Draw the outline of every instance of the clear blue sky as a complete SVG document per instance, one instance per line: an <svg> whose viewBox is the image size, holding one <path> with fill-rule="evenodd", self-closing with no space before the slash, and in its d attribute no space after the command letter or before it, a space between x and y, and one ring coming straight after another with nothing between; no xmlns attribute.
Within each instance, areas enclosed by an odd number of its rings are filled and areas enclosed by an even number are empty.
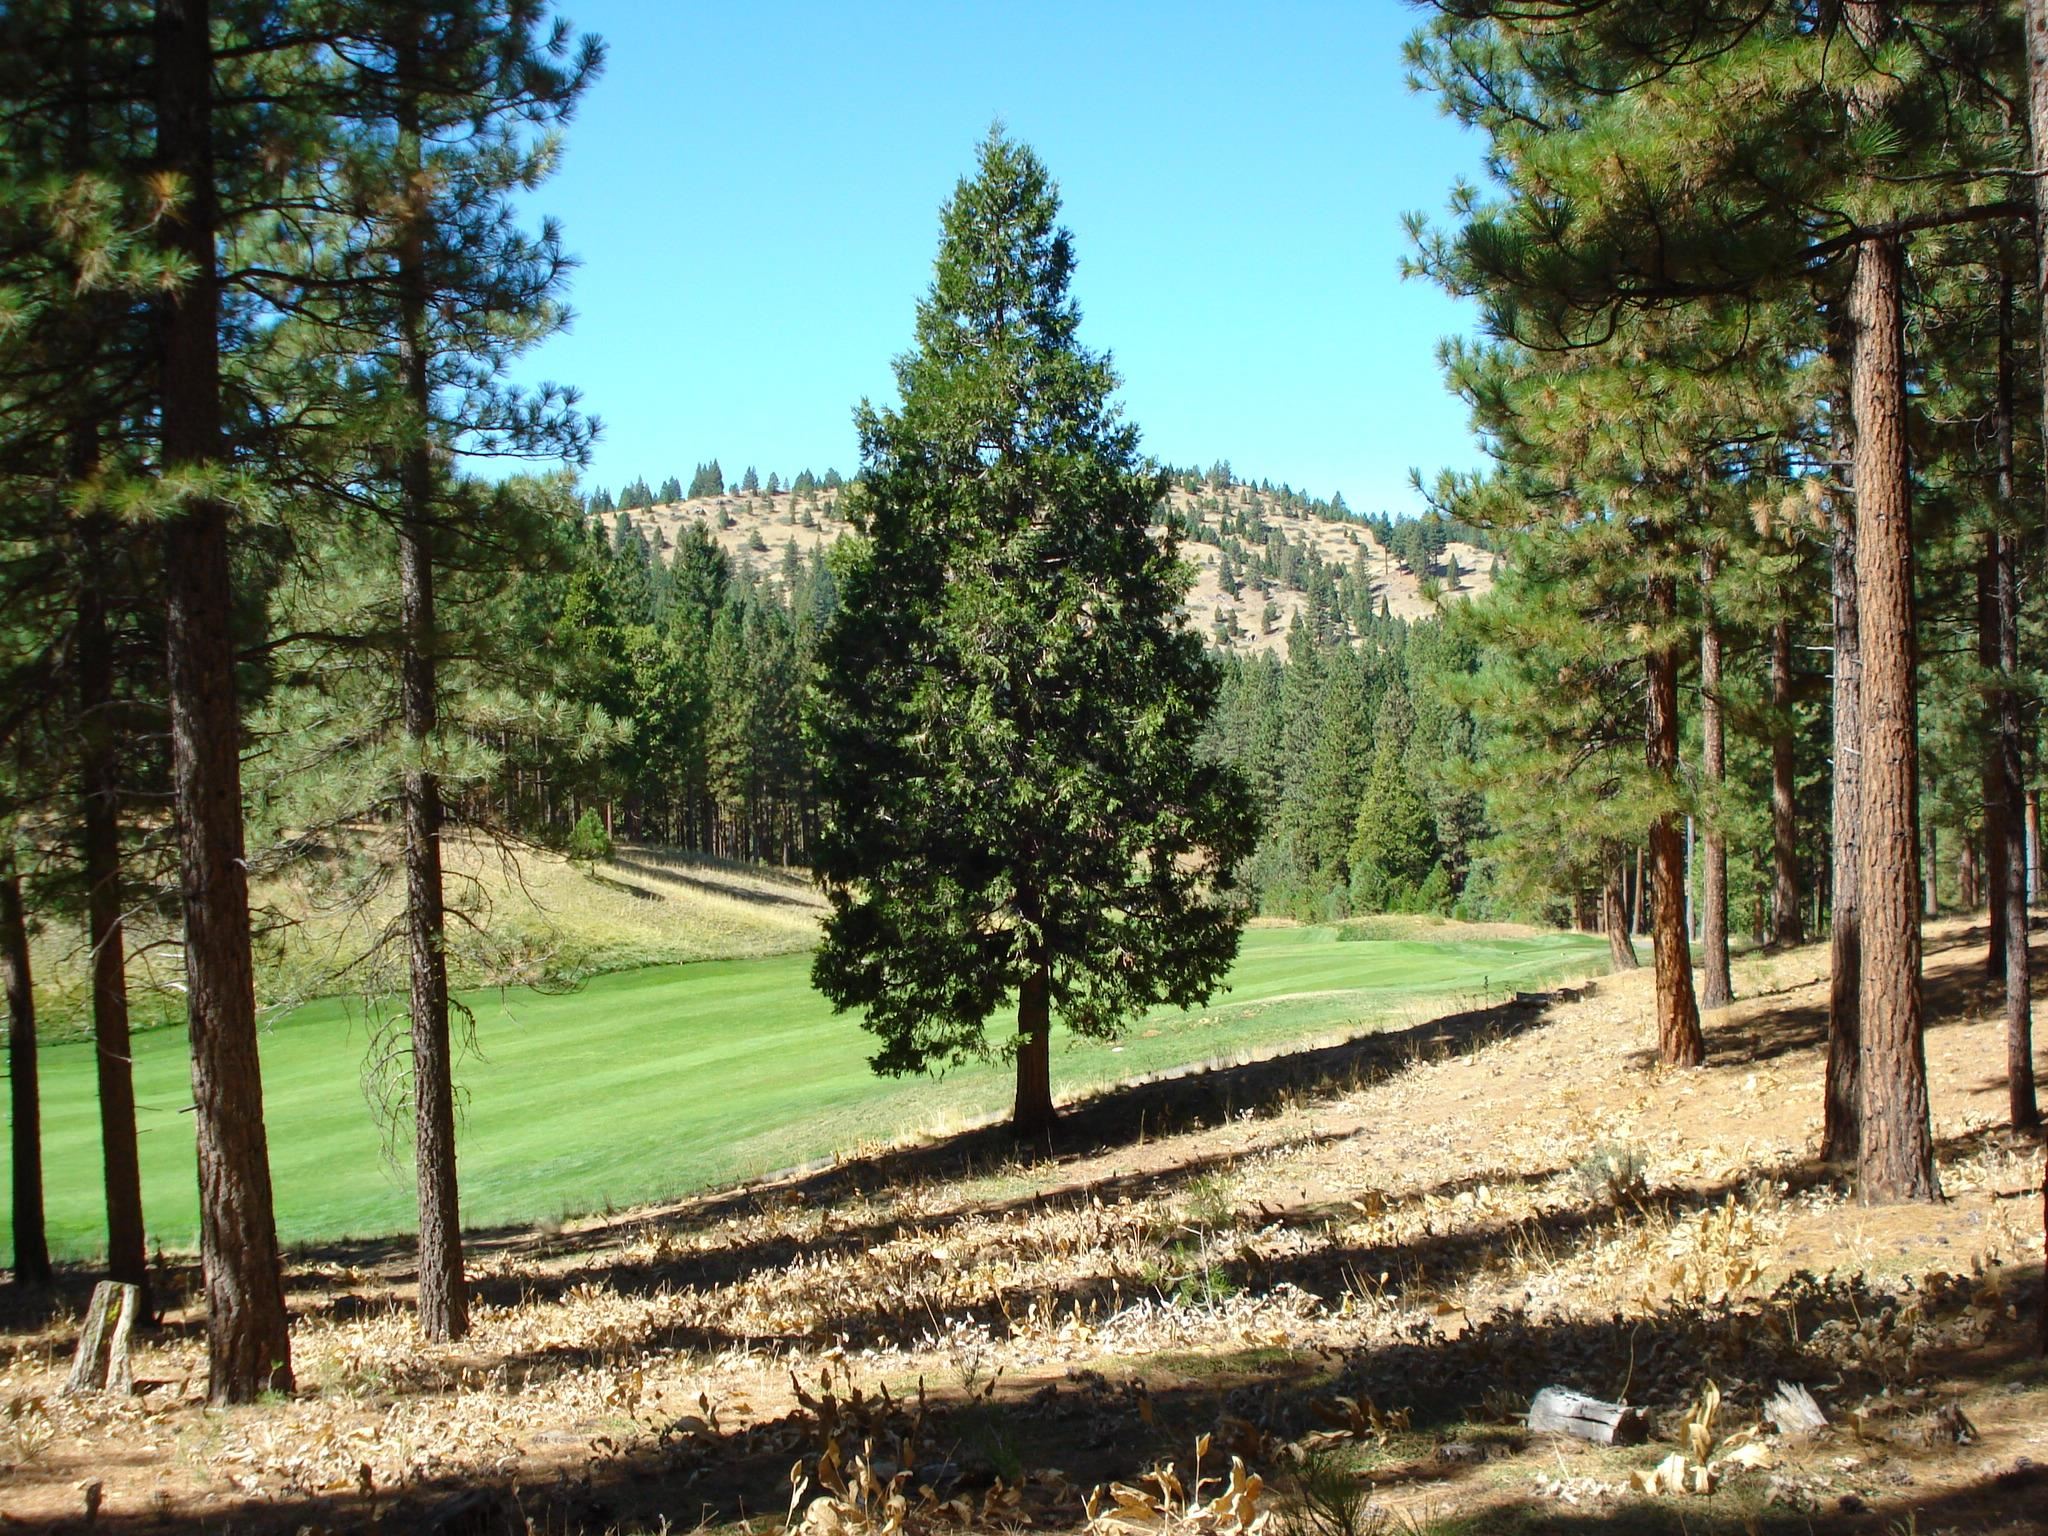
<svg viewBox="0 0 2048 1536"><path fill-rule="evenodd" d="M570 294L576 322L521 367L522 376L575 384L604 427L589 480L615 489L638 473L654 484L716 455L728 473L857 467L853 404L894 398L889 360L909 344L915 302L928 285L940 209L993 118L1038 150L1059 182L1078 255L1084 341L1113 355L1148 453L1173 464L1229 458L1240 474L1344 496L1358 510L1416 511L1406 472L1475 462L1461 407L1442 390L1433 344L1470 318L1430 286L1397 278L1404 210L1440 212L1454 176L1478 174L1478 145L1405 88L1398 49L1418 14L1397 0L1318 4L673 4L642 0L559 0L573 24L607 39L608 66L569 128L564 165L533 202L558 217L581 264Z"/></svg>

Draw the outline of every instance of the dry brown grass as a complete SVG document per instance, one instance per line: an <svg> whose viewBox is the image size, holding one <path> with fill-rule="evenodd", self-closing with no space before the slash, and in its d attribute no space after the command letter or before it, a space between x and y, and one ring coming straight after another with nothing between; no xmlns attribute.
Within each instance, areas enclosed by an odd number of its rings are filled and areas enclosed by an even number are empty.
<svg viewBox="0 0 2048 1536"><path fill-rule="evenodd" d="M477 1329L458 1347L423 1346L408 1312L409 1256L374 1244L306 1257L292 1272L300 1393L289 1401L210 1413L195 1400L202 1350L189 1310L144 1347L136 1374L158 1383L140 1400L63 1402L55 1390L77 1294L49 1318L17 1320L0 1380L16 1431L0 1512L32 1522L79 1510L78 1483L102 1481L104 1524L410 1529L477 1517L476 1529L599 1530L785 1517L792 1476L833 1491L813 1529L1083 1528L1236 1532L1275 1510L1300 1535L1304 1458L1333 1458L1365 1529L1614 1531L2041 1530L2048 1503L2034 1468L2048 1462L2048 1376L2030 1351L2040 1281L2039 1148L1997 1130L1999 1045L1969 934L1951 923L1930 944L1928 1045L1947 1205L1866 1211L1814 1160L1824 999L1819 948L1743 964L1738 1005L1708 1020L1709 1068L1669 1074L1650 1063L1647 973L1482 1021L1417 1022L1351 1079L1244 1093L1242 1112L1167 1136L1111 1128L1049 1161L986 1156L986 1136L621 1218L473 1238ZM1648 1410L1654 1443L1627 1453L1531 1443L1514 1425L1530 1393L1556 1380ZM1762 1400L1778 1379L1807 1382L1840 1428L1797 1445L1760 1430ZM1646 1494L1631 1479L1703 1444L1713 1493ZM1246 1504L1192 1475L1198 1443L1205 1477L1230 1478L1233 1455L1275 1490ZM1695 1444L1684 1420L1712 1381L1721 1399L1711 1434Z"/></svg>

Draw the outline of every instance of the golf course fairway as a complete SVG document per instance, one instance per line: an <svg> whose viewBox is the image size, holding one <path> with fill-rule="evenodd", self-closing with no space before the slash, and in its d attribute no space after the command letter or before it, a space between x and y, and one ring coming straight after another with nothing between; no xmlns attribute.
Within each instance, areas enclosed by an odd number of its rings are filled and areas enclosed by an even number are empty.
<svg viewBox="0 0 2048 1536"><path fill-rule="evenodd" d="M637 1204L733 1182L924 1129L973 1122L1007 1107L1011 1075L1005 1063L971 1063L939 1079L878 1079L866 1065L873 1038L810 989L808 954L659 966L599 977L572 992L490 991L465 995L476 1021L475 1048L458 1059L459 1164L464 1225L491 1226ZM1604 944L1572 934L1445 941L1345 939L1332 927L1262 927L1248 931L1228 988L1201 1011L1156 1010L1113 1044L1055 1036L1053 1070L1055 1095L1219 1058L1261 1053L1411 1018L1422 1004L1447 1010L1605 969ZM327 999L301 1007L269 1025L261 1042L266 1114L280 1238L288 1244L409 1232L415 1219L405 1131L398 1160L390 1158L360 1081L369 1033L361 1000ZM40 1052L49 1245L59 1258L89 1259L104 1243L99 1134L90 1043L60 1043ZM151 1245L178 1252L196 1247L197 1206L188 1060L181 1027L137 1035L133 1057L145 1208Z"/></svg>

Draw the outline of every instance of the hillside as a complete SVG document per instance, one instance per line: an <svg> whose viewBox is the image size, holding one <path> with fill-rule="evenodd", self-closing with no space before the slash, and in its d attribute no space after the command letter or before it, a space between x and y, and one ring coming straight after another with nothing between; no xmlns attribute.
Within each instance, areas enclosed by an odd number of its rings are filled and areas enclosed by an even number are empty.
<svg viewBox="0 0 2048 1536"><path fill-rule="evenodd" d="M451 980L459 987L565 984L596 974L647 965L786 954L811 948L826 904L804 873L626 844L600 866L578 864L546 849L502 847L471 835L450 835L443 842L451 907L460 914L449 926ZM404 992L404 947L392 941L404 892L383 833L367 833L257 880L251 893L260 917L258 1002L271 1016L314 998ZM52 1042L89 1035L89 986L82 922L50 921L32 940L40 1035ZM129 980L137 1028L182 1025L185 1009L176 925L167 915L144 908L129 921Z"/></svg>
<svg viewBox="0 0 2048 1536"><path fill-rule="evenodd" d="M48 1317L16 1313L0 1393L14 1404L0 1514L16 1527L78 1521L84 1479L98 1492L98 1529L520 1531L776 1530L825 1487L802 1526L812 1536L1031 1530L1109 1536L1461 1536L1565 1531L1590 1536L2048 1532L2048 1370L2035 1351L2041 1257L2039 1145L2002 1133L2001 1034L1982 980L1982 928L1930 927L1928 1057L1945 1205L1860 1209L1816 1158L1826 1007L1824 944L1740 964L1737 1005L1708 1018L1709 1066L1693 1073L1655 1067L1649 972L1431 1020L1316 1052L1108 1094L1071 1118L1058 1160L1022 1161L999 1133L973 1132L667 1208L478 1236L476 1333L459 1346L422 1346L407 1304L413 1258L405 1243L338 1246L292 1265L297 1396L220 1413L203 1407L204 1348L189 1307L141 1347L142 1399L65 1400L56 1393L77 1297ZM1532 1393L1555 1382L1640 1407L1650 1443L1615 1451L1531 1436L1519 1425ZM1817 1435L1774 1433L1763 1406L1781 1381L1804 1384L1830 1421ZM1716 1468L1684 1494L1643 1488L1675 1454ZM1188 1487L1232 1501L1186 1519ZM1265 1481L1224 1493L1234 1457ZM899 1465L911 1472L892 1520L886 1486ZM163 1277L174 1301L196 1283L182 1268Z"/></svg>
<svg viewBox="0 0 2048 1536"><path fill-rule="evenodd" d="M1317 561L1336 573L1349 572L1369 586L1374 606L1402 619L1417 620L1438 611L1432 594L1477 596L1490 588L1493 556L1467 543L1452 542L1427 569L1417 570L1390 551L1364 521L1320 515L1293 499L1240 484L1220 489L1191 490L1178 484L1169 492L1164 512L1182 524L1199 514L1201 537L1182 537L1181 552L1197 573L1186 607L1188 619L1214 642L1241 652L1282 651L1291 621L1308 606L1310 575ZM813 492L739 493L669 502L624 512L662 559L671 558L679 530L700 519L736 566L745 562L776 579L788 545L804 555L848 532L837 488ZM1271 551L1272 575L1247 579L1238 573L1251 550ZM1226 549L1238 591L1225 591ZM1444 592L1454 562L1458 574L1456 593Z"/></svg>

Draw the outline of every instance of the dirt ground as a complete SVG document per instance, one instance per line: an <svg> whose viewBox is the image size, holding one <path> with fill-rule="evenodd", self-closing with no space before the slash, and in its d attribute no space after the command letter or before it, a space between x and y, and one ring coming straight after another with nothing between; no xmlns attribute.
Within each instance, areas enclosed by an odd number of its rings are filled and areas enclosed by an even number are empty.
<svg viewBox="0 0 2048 1536"><path fill-rule="evenodd" d="M1023 1156L999 1129L970 1132L779 1183L564 1227L471 1234L475 1331L456 1347L425 1346L411 1325L409 1247L377 1242L293 1256L296 1394L243 1409L208 1409L193 1269L167 1263L158 1281L167 1319L138 1349L139 1396L69 1400L59 1393L90 1275L70 1275L55 1301L9 1297L0 1316L0 1527L63 1530L596 1532L804 1522L816 1536L967 1529L1354 1536L1393 1532L2048 1532L2048 1369L2042 1361L2042 1147L2001 1130L2003 1043L1978 928L1954 921L1929 929L1927 1046L1944 1203L1864 1209L1817 1159L1825 1025L1824 946L1740 961L1737 1004L1706 1019L1710 1066L1681 1074L1654 1066L1647 971L1279 1059L1123 1090L1071 1109L1049 1155ZM1649 1442L1617 1450L1527 1434L1528 1399L1553 1383L1640 1409ZM1778 1434L1764 1406L1785 1382L1806 1387L1830 1424L1808 1434Z"/></svg>

